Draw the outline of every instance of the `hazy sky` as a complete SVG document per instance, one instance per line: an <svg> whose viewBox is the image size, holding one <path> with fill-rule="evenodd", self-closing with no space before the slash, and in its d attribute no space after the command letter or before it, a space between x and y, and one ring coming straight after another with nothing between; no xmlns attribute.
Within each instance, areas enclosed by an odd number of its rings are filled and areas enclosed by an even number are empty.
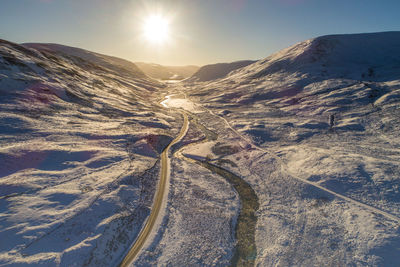
<svg viewBox="0 0 400 267"><path fill-rule="evenodd" d="M82 48L135 61L153 62L168 65L206 64L220 62L227 62L244 59L261 59L281 49L303 40L326 34L371 32L400 30L400 0L174 0L156 1L146 0L0 0L0 38L19 43L28 42L45 42L58 43ZM154 12L160 12L170 19L170 35L167 43L156 45L148 42L142 35L143 20Z"/></svg>

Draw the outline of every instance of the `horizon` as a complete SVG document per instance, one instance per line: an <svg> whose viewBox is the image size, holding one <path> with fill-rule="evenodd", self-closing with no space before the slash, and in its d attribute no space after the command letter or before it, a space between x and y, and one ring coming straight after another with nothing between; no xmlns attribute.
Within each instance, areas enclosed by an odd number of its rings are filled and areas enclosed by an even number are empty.
<svg viewBox="0 0 400 267"><path fill-rule="evenodd" d="M325 35L396 31L400 30L400 22L397 17L397 12L400 8L400 2L391 0L380 3L371 0L363 1L359 0L348 3L342 0L333 3L325 1L320 2L313 0L291 0L247 1L243 0L210 2L186 1L179 0L157 1L88 0L82 3L78 1L33 0L4 1L0 14L0 38L17 43L55 43L84 49L137 62L153 63L168 66L184 66L188 65L201 66L211 64L244 60L259 60L301 41Z"/></svg>
<svg viewBox="0 0 400 267"><path fill-rule="evenodd" d="M135 61L122 57L110 54L105 54L98 51L95 51L88 49L80 47L70 46L64 44L56 43L39 43L34 42L16 43L20 45L31 44L38 44L59 45L74 48L85 50L91 52L108 56L115 57L129 61L133 63L140 63L157 65L167 67L202 67L208 65L222 64L227 63L231 63L243 61L258 61L266 58L282 50L290 47L302 42L312 39L320 37L328 36L347 35L353 35L372 34L398 32L400 33L400 29L399 31L393 31L371 32L354 33L338 34L329 34L318 36L300 41L292 44L286 47L282 47L282 48L270 54L258 59L239 59L227 62L213 62L202 65L188 64L181 65L161 64L156 62L142 61ZM5 41L13 42L9 40Z"/></svg>

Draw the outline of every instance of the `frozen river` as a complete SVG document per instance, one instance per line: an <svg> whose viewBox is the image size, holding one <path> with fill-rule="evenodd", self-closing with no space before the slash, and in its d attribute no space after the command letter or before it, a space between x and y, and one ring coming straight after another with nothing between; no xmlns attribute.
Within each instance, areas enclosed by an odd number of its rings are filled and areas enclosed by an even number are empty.
<svg viewBox="0 0 400 267"><path fill-rule="evenodd" d="M185 97L185 95L181 94L173 94L165 97L165 101L164 99L160 104L167 108L180 108L186 110L190 112L197 113L201 112L201 108L197 105Z"/></svg>

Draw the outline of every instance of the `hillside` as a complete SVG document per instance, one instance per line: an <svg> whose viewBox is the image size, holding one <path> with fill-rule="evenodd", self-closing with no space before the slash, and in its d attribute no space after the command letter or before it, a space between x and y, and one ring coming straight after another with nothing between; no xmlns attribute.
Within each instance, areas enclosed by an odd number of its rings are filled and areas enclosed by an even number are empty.
<svg viewBox="0 0 400 267"><path fill-rule="evenodd" d="M202 87L198 94L202 94L216 102L229 102L239 104L255 103L261 101L274 101L275 105L285 101L287 108L294 107L298 108L303 105L290 105L291 101L298 101L312 95L332 92L342 88L350 88L343 85L358 84L359 90L350 90L346 97L352 97L354 101L364 104L372 102L387 93L386 88L383 83L397 80L400 66L400 56L398 48L400 44L399 32L352 35L339 35L325 36L305 41L283 50L265 59L233 72L223 79ZM229 91L224 94L208 89L217 85L229 85ZM356 91L364 96L353 95ZM377 87L385 87L381 90ZM364 86L366 90L361 90Z"/></svg>
<svg viewBox="0 0 400 267"><path fill-rule="evenodd" d="M23 46L28 48L32 48L39 51L51 53L55 53L58 55L68 59L78 64L87 64L88 62L99 67L104 68L117 74L121 74L135 78L141 77L145 77L145 74L133 63L127 60L115 57L105 55L89 51L79 48L71 47L58 44L32 43L27 43L23 44Z"/></svg>
<svg viewBox="0 0 400 267"><path fill-rule="evenodd" d="M0 39L0 207L0 265L15 266L36 265L51 266L95 265L106 266L117 265L132 243L149 212L158 178L159 154L179 129L181 117L162 108L157 103L159 92L165 86L146 77L132 62L79 49L56 45L29 44L23 46Z"/></svg>
<svg viewBox="0 0 400 267"><path fill-rule="evenodd" d="M312 39L296 44L250 66L239 71L231 76L240 77L244 79L261 79L266 76L271 75L280 71L287 73L305 73L327 79L330 78L344 78L360 80L369 80L378 81L381 79L386 79L398 73L399 52L398 47L400 42L399 37L399 32L386 32L382 33L337 35L324 36Z"/></svg>
<svg viewBox="0 0 400 267"><path fill-rule="evenodd" d="M400 259L397 252L400 242L399 228L400 218L399 168L400 151L400 32L385 32L381 33L324 36L301 42L248 66L232 72L224 78L209 82L182 87L177 86L176 91L184 91L186 95L184 108L190 107L203 132L208 136L207 142L184 149L182 153L194 159L205 159L240 176L251 185L258 197L260 206L257 212L257 225L255 231L255 242L257 249L256 266L396 266ZM174 98L171 104L177 107L184 101Z"/></svg>
<svg viewBox="0 0 400 267"><path fill-rule="evenodd" d="M157 64L138 62L134 63L147 75L155 79L164 80L181 80L189 77L199 69L199 67L190 65L188 66L165 66Z"/></svg>
<svg viewBox="0 0 400 267"><path fill-rule="evenodd" d="M221 63L206 65L202 67L193 74L190 78L185 81L187 82L204 82L222 78L232 71L246 66L251 64L255 62L256 61L246 60L242 60L244 61L239 61L228 63Z"/></svg>

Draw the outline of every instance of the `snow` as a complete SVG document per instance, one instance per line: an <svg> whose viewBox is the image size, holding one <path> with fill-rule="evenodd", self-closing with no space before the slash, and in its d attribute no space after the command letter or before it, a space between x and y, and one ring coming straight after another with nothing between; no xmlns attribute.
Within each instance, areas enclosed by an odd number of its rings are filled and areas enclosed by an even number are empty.
<svg viewBox="0 0 400 267"><path fill-rule="evenodd" d="M236 221L241 208L239 194L227 180L195 163L190 159L206 160L239 176L252 187L258 198L257 223L254 236L257 253L254 264L261 266L397 266L399 261L400 179L400 111L399 106L400 32L323 36L302 42L212 81L189 83L171 83L168 87L146 77L129 63L87 51L46 44L21 46L4 41L0 42L0 159L0 265L114 266L118 264L134 240L149 213L160 171L159 156L168 143L177 135L182 125L181 111L190 116L190 127L184 139L172 147L170 187L160 225L154 232L148 248L138 256L135 265L211 266L229 265L236 245L235 234Z"/></svg>
<svg viewBox="0 0 400 267"><path fill-rule="evenodd" d="M203 82L210 81L224 77L234 70L242 68L255 62L256 61L246 60L242 60L244 61L239 61L228 63L220 63L207 65L203 66L196 71L191 77L185 80L185 82Z"/></svg>
<svg viewBox="0 0 400 267"><path fill-rule="evenodd" d="M22 46L0 40L0 119L2 126L0 133L0 265L16 266L39 265L81 266L86 265L108 266L118 264L125 252L131 245L148 215L159 174L159 154L179 128L180 118L173 113L158 106L156 90L163 89L163 85L146 78L133 63L83 50L55 45L30 45Z"/></svg>
<svg viewBox="0 0 400 267"><path fill-rule="evenodd" d="M234 244L234 225L238 211L239 204L238 197L230 184L220 177L216 176L193 163L188 163L181 159L174 159L172 167L170 193L162 228L158 232L158 237L147 251L141 255L135 265L142 266L152 265L197 266L228 265L232 256L232 251Z"/></svg>
<svg viewBox="0 0 400 267"><path fill-rule="evenodd" d="M181 153L186 157L192 158L198 160L214 159L216 157L212 150L212 148L215 144L215 142L204 142L197 145L193 146L189 148L183 149Z"/></svg>
<svg viewBox="0 0 400 267"><path fill-rule="evenodd" d="M399 241L400 204L399 183L400 171L397 163L400 156L399 119L399 88L400 32L370 34L324 36L302 42L248 66L237 70L222 79L175 89L185 91L188 99L209 111L196 114L208 129L217 133L219 140L229 144L239 143L242 148L239 152L227 154L221 158L233 163L220 162L222 166L243 177L257 193L260 203L256 236L258 254L256 264L260 266L363 265L396 266L399 260L397 252ZM186 153L204 157L204 143L186 148ZM333 128L328 124L331 114L334 118Z"/></svg>
<svg viewBox="0 0 400 267"><path fill-rule="evenodd" d="M102 67L116 72L123 72L131 75L134 77L145 77L144 73L133 63L129 61L120 58L104 55L97 53L91 52L83 49L56 44L30 43L26 43L22 46L29 48L37 49L38 50L52 53L56 53L64 56L71 60L76 61L82 64L93 64L98 67Z"/></svg>

